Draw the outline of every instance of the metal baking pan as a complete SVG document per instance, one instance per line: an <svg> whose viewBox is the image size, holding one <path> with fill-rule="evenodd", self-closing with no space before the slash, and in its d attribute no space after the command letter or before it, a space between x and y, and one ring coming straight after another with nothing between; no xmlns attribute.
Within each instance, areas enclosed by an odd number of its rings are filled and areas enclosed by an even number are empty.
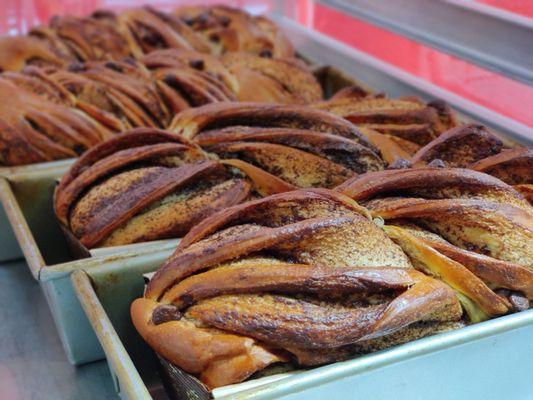
<svg viewBox="0 0 533 400"><path fill-rule="evenodd" d="M5 212L33 276L38 280L40 271L44 268L75 260L80 257L73 256L69 248L68 239L63 234L57 221L53 209L53 192L57 181L66 171L69 165L62 165L29 172L25 171L14 173L0 179L0 200L4 207ZM127 252L134 249L138 252L149 251L151 247L158 247L170 242L175 244L175 240L163 240L129 245L111 247L91 250L86 256L102 256Z"/></svg>
<svg viewBox="0 0 533 400"><path fill-rule="evenodd" d="M20 247L17 243L13 230L10 225L5 211L3 205L0 209L0 262L22 258L22 253ZM0 167L0 178L19 174L36 172L69 165L75 160L69 158L68 160L64 160L13 167Z"/></svg>
<svg viewBox="0 0 533 400"><path fill-rule="evenodd" d="M533 332L533 309L525 312L498 318L455 331L427 338L349 361L338 363L283 377L273 382L264 382L259 386L240 385L214 390L214 398L264 399L281 398L326 398L368 397L375 399L430 397L436 399L463 398L509 398L509 393L518 398L527 398L531 393L529 372L533 366L533 344L530 339ZM128 399L147 399L161 392L162 384L156 374L156 363L154 355L135 332L129 317L129 307L132 300L142 295L143 286L142 273L156 269L159 265L139 262L122 270L114 269L112 280L108 275L111 271L103 265L90 271L76 271L71 277L77 295L104 349L121 396ZM529 144L533 142L530 132L521 125L410 76L324 36L310 31L282 17L274 18L285 29L304 58L321 63L331 63L358 78L365 85L393 96L417 95L427 100L442 98L459 111L463 120L480 122L489 126L508 144L518 143ZM347 75L332 67L323 67L320 72L331 84L339 77L337 89L351 82ZM189 392L191 398L201 398L202 393ZM118 282L115 286L109 284L110 280Z"/></svg>
<svg viewBox="0 0 533 400"><path fill-rule="evenodd" d="M122 253L90 258L43 268L39 274L39 282L47 300L63 346L68 359L72 364L77 365L103 359L104 355L100 345L74 292L70 279L71 273L82 268L89 272L93 270L106 270L106 285L113 293L115 288L128 287L128 281L123 281L123 276L114 271L121 271L136 270L136 265L147 263L160 265L172 252L176 245L176 241L160 244L157 248L146 249L140 252L136 249L131 249Z"/></svg>
<svg viewBox="0 0 533 400"><path fill-rule="evenodd" d="M425 338L351 360L302 371L269 377L216 389L210 394L216 399L323 399L367 398L378 399L408 399L425 397L433 399L449 399L528 398L532 391L530 372L533 367L533 309L498 318L457 330ZM129 308L132 301L142 295L144 286L143 273L157 269L161 260L134 258L135 263L123 268L116 263L73 273L71 277L76 294L104 350L119 394L123 399L162 399L162 382L158 376L156 359L153 353L137 334L130 320ZM206 399L206 392L190 389L185 399Z"/></svg>

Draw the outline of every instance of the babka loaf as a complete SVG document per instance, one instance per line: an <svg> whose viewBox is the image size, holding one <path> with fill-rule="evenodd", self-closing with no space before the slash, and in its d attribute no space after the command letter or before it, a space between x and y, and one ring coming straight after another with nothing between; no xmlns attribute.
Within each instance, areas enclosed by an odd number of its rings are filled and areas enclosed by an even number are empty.
<svg viewBox="0 0 533 400"><path fill-rule="evenodd" d="M380 94L376 95L370 94L362 95L360 87L355 87L355 90L346 89L338 95L329 100L316 103L313 106L319 109L328 111L347 119L359 127L386 135L413 149L425 145L445 131L457 125L457 120L453 112L445 103L438 101L426 103L415 97L408 97L392 99Z"/></svg>
<svg viewBox="0 0 533 400"><path fill-rule="evenodd" d="M209 389L238 382L272 364L291 362L301 366L312 366L341 360L461 326L461 307L452 288L415 270L406 255L370 218L365 210L345 196L323 189L313 189L279 194L232 207L211 216L192 229L148 284L145 295L132 304L131 315L138 332L160 356L199 378Z"/></svg>
<svg viewBox="0 0 533 400"><path fill-rule="evenodd" d="M330 113L299 105L260 104L256 103L216 103L188 110L177 115L170 127L171 130L195 142L205 150L216 154L223 159L236 159L245 161L297 187L331 187L336 186L357 173L383 169L385 164L374 147L356 127L347 121Z"/></svg>
<svg viewBox="0 0 533 400"><path fill-rule="evenodd" d="M316 101L322 98L322 91L316 79L307 67L298 61L290 59L272 59L244 53L227 54L221 59L211 55L189 50L167 49L153 52L136 61L130 58L119 61L93 61L72 63L65 68L28 66L19 72L5 72L0 75L0 79L9 81L17 87L9 89L29 98L41 97L39 101L43 109L52 108L58 104L95 126L94 130L106 132L105 137L137 127L165 128L175 115L186 109L217 102L244 101L291 103L298 104ZM74 145L73 151L49 152L45 155L24 154L23 148L16 149L18 156L4 156L0 158L0 165L17 165L76 156L96 142L84 137L86 130L76 130L76 125L63 118L64 126L59 131L69 130L84 143ZM11 126L9 132L0 135L0 146L9 147L7 143L26 142L25 148L36 147L37 136L25 134L22 126L10 123L8 118L3 122ZM49 138L54 132L48 131L48 138L58 143L57 139ZM9 109L10 105L4 103L3 108ZM96 131L93 136L100 137ZM24 107L18 113L24 112Z"/></svg>
<svg viewBox="0 0 533 400"><path fill-rule="evenodd" d="M127 57L139 58L155 50L170 48L203 52L218 55L229 51L248 52L259 55L278 57L282 58L294 56L294 51L289 41L273 22L262 16L253 16L244 11L224 6L198 7L181 7L168 14L146 6L141 8L130 9L118 14L104 10L98 10L88 17L65 16L56 16L50 20L48 26L34 27L26 36L4 37L0 38L0 71L18 71L27 66L43 66L63 67L73 62L121 60Z"/></svg>
<svg viewBox="0 0 533 400"><path fill-rule="evenodd" d="M384 219L387 224L385 231L398 242L419 268L429 274L442 279L466 296L472 320L477 320L529 307L529 301L533 299L533 209L522 195L504 182L492 176L468 169L425 167L374 172L356 177L339 186L337 190L368 207L373 216ZM506 295L498 296L502 289Z"/></svg>
<svg viewBox="0 0 533 400"><path fill-rule="evenodd" d="M245 163L240 163L237 167L212 160L201 149L184 138L159 130L147 128L139 128L94 147L75 162L61 181L55 192L55 212L60 223L68 230L87 248L102 247L183 236L188 230L202 219L214 212L239 203L254 196L265 195L290 190L291 187L278 179L265 178L264 173Z"/></svg>
<svg viewBox="0 0 533 400"><path fill-rule="evenodd" d="M0 98L5 99L0 104L0 165L17 165L49 161L66 158L75 157L96 144L112 136L112 131L86 114L66 105L70 100L68 94L47 83L42 84L43 95L38 95L23 88L12 80L0 75ZM34 80L30 76L29 81ZM34 83L25 82L30 85Z"/></svg>

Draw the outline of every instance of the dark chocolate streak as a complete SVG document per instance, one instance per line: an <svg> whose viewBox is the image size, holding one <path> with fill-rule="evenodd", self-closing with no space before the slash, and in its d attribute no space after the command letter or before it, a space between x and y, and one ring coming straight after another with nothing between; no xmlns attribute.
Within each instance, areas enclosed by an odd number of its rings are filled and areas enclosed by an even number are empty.
<svg viewBox="0 0 533 400"><path fill-rule="evenodd" d="M126 191L111 204L97 215L93 219L87 226L86 233L80 240L82 244L89 248L95 246L129 218L148 206L150 204L166 196L180 186L187 183L192 179L213 171L217 168L222 168L218 163L207 161L198 164L188 165L178 168L169 168L158 172L157 176L148 175L133 187Z"/></svg>
<svg viewBox="0 0 533 400"><path fill-rule="evenodd" d="M68 212L72 207L78 196L90 185L100 178L115 170L130 164L155 157L161 157L182 154L190 148L178 143L163 143L122 150L96 163L89 169L77 177L66 187L62 190L58 191L56 205L56 213L61 220L66 223Z"/></svg>

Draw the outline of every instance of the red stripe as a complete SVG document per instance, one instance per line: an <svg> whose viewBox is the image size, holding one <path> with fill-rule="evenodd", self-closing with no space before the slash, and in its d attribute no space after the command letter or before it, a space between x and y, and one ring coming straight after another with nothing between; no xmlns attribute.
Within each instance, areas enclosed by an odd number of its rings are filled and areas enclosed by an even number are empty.
<svg viewBox="0 0 533 400"><path fill-rule="evenodd" d="M520 15L531 18L533 18L533 0L476 0L476 2L484 4L489 6Z"/></svg>
<svg viewBox="0 0 533 400"><path fill-rule="evenodd" d="M375 26L321 4L315 4L312 13L306 12L299 13L299 22L317 31L325 34L384 61L451 92L520 122L533 127L533 88L527 85L482 68L418 43L414 41ZM299 1L308 4L306 0Z"/></svg>
<svg viewBox="0 0 533 400"><path fill-rule="evenodd" d="M533 126L533 88L526 85L438 51L320 4L315 4L310 0L286 1L285 9L293 7L298 21L309 27L334 38L458 95L529 126ZM149 2L145 0L131 0L127 2L110 0L3 0L0 16L0 33L11 33L24 32L30 27L47 21L52 15L72 13L78 15L85 15L97 7L118 10L142 5L148 3L156 7L166 9L174 7L178 2L174 0L162 0ZM478 2L526 16L533 16L533 0L477 0ZM270 9L272 0L206 0L201 3L223 3L235 6L243 6L254 11L262 11ZM196 3L193 1L180 1L179 3Z"/></svg>

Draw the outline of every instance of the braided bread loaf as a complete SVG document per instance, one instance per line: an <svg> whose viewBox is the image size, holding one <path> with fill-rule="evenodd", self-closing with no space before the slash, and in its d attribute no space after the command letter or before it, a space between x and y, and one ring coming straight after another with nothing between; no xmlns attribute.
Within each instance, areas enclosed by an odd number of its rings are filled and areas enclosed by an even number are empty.
<svg viewBox="0 0 533 400"><path fill-rule="evenodd" d="M195 142L207 151L215 153L223 159L237 159L246 161L287 182L296 187L334 187L355 174L371 170L383 169L384 163L379 156L377 151L363 135L350 123L332 114L309 107L251 103L217 103L189 110L179 114L171 124L170 129Z"/></svg>
<svg viewBox="0 0 533 400"><path fill-rule="evenodd" d="M368 217L366 211L344 196L324 189L315 189L280 194L228 208L201 222L183 239L175 252L150 281L144 297L135 301L130 308L133 322L140 334L161 356L199 378L210 388L238 382L274 363L291 361L301 366L312 366L340 360L460 326L461 308L453 291L448 286L413 269L406 255Z"/></svg>
<svg viewBox="0 0 533 400"><path fill-rule="evenodd" d="M111 137L112 132L84 113L64 105L67 100L63 97L64 93L56 91L54 87L44 85L44 95L39 96L18 86L15 82L0 76L0 98L5 99L0 106L0 165L16 165L48 161L76 156L104 139ZM44 96L50 96L53 100L47 100Z"/></svg>
<svg viewBox="0 0 533 400"><path fill-rule="evenodd" d="M271 21L264 17L254 17L244 11L222 6L179 8L170 14L147 7L127 10L118 14L108 11L100 10L87 17L59 16L52 18L47 26L32 28L27 36L6 37L0 38L0 71L16 71L28 66L64 67L72 62L120 60L126 57L139 58L152 51L167 48L196 51L218 55L230 51L240 51L276 57L294 57L294 52L289 41Z"/></svg>
<svg viewBox="0 0 533 400"><path fill-rule="evenodd" d="M363 94L358 86L354 90L346 89L329 100L313 104L313 106L319 109L328 111L345 118L359 127L371 132L378 132L396 141L408 149L415 149L428 143L437 137L443 132L457 125L457 121L455 115L447 105L438 101L426 103L415 97L407 97L396 99L390 99L383 95Z"/></svg>
<svg viewBox="0 0 533 400"><path fill-rule="evenodd" d="M533 294L533 210L526 200L516 190L498 179L482 173L467 169L427 167L423 168L394 170L369 173L352 179L339 186L337 190L364 204L371 212L373 216L383 218L391 226L385 227L388 234L400 244L421 269L430 274L441 278L457 289L474 304L470 304L471 318L475 320L529 307ZM498 296L491 290L503 289L513 291L513 304Z"/></svg>
<svg viewBox="0 0 533 400"><path fill-rule="evenodd" d="M231 101L236 99L268 102L272 101L301 103L308 101L314 101L322 96L321 89L312 73L304 65L288 60L274 60L241 53L228 57L228 61L220 60L210 55L196 52L171 49L154 52L138 61L127 59L123 61L91 62L71 64L67 69L27 67L22 72L5 72L0 75L0 79L9 81L17 87L10 89L30 98L40 97L41 108L52 108L59 104L64 108L71 108L72 112L95 126L96 130L106 132L105 138L114 132L122 132L138 127L149 127L162 128L167 126L174 115L186 109L211 103ZM84 143L71 152L49 152L41 157L25 154L19 148L20 156L0 157L0 164L15 165L74 156L89 147ZM26 148L35 147L35 135L25 135L21 128L6 118L5 122L11 127L9 133L0 133L0 146L9 147L8 143L14 143L11 137L20 136L17 140L26 142ZM258 91L247 91L248 78L241 78L247 76L262 77L255 86ZM74 131L79 124L75 125L64 118L62 130ZM7 113L10 105L4 102L0 107ZM61 143L58 139L49 136L54 132L47 132L48 139ZM86 130L80 130L74 133L81 138ZM17 112L25 114L26 105ZM239 59L245 60L239 65Z"/></svg>
<svg viewBox="0 0 533 400"><path fill-rule="evenodd" d="M266 195L292 189L283 182L264 177L264 173L245 163L238 164L239 168L212 160L199 148L183 138L164 131L146 128L139 128L94 147L80 158L63 177L55 193L55 211L59 221L68 230L87 248L118 245L183 236L197 222L216 211L241 202L254 195Z"/></svg>

